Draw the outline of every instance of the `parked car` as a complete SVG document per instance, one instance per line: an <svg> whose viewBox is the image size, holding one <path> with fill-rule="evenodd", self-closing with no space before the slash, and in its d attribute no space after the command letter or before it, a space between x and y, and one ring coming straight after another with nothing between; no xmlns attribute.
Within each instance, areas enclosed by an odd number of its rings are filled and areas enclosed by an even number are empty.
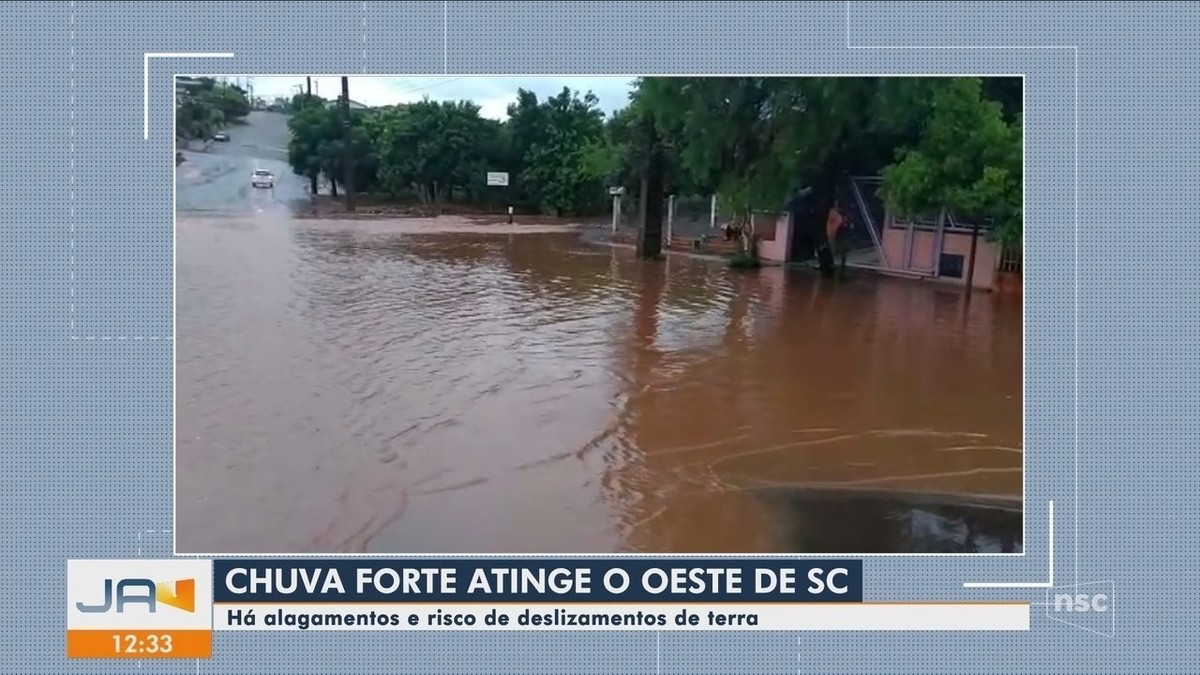
<svg viewBox="0 0 1200 675"><path fill-rule="evenodd" d="M275 180L274 174L268 170L258 169L253 172L251 179L252 187L258 187L273 188Z"/></svg>
<svg viewBox="0 0 1200 675"><path fill-rule="evenodd" d="M225 133L218 133L213 136L213 141L224 142L228 142L230 139L229 135Z"/></svg>

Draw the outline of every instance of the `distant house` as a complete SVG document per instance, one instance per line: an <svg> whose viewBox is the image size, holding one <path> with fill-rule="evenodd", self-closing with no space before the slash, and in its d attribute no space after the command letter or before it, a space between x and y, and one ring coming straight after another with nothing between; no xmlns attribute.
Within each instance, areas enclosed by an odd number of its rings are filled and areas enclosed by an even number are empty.
<svg viewBox="0 0 1200 675"><path fill-rule="evenodd" d="M851 180L840 207L850 220L845 242L850 250L847 265L896 276L924 279L962 286L969 282L976 288L995 290L1020 287L1022 261L1019 250L1008 250L987 238L989 227L981 224L977 229L945 210L923 218L905 218L888 210L877 195L881 179L877 177L857 177ZM811 242L805 243L795 228L794 213L760 216L754 230L762 235L760 254L764 260L781 263L805 260L811 253Z"/></svg>
<svg viewBox="0 0 1200 675"><path fill-rule="evenodd" d="M342 98L340 96L333 100L325 99L321 99L322 104L327 106L336 107L334 108L340 107ZM349 102L349 109L362 110L370 109L371 107L351 99Z"/></svg>
<svg viewBox="0 0 1200 675"><path fill-rule="evenodd" d="M369 106L353 100L354 99L350 99L348 108L356 110L362 110L369 109ZM340 107L342 100L340 96L331 101L327 101L327 104L334 107Z"/></svg>
<svg viewBox="0 0 1200 675"><path fill-rule="evenodd" d="M177 77L175 83L176 106L179 107L185 98L197 90L205 86L204 82L195 78Z"/></svg>

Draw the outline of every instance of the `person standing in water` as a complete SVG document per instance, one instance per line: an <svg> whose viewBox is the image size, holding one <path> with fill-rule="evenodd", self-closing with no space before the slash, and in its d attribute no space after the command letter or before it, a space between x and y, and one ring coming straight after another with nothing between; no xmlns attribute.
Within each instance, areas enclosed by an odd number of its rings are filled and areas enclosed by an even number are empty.
<svg viewBox="0 0 1200 675"><path fill-rule="evenodd" d="M834 245L837 240L838 235L845 224L845 219L840 209L840 205L839 201L835 200L827 215L826 231L827 241L832 248L836 248Z"/></svg>

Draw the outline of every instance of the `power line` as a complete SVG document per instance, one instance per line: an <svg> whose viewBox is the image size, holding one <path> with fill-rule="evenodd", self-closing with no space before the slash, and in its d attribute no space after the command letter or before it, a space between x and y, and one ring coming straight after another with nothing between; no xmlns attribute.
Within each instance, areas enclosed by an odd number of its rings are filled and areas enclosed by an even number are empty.
<svg viewBox="0 0 1200 675"><path fill-rule="evenodd" d="M404 95L440 86L464 79L465 79L465 76L460 76L422 85L397 92L398 95Z"/></svg>

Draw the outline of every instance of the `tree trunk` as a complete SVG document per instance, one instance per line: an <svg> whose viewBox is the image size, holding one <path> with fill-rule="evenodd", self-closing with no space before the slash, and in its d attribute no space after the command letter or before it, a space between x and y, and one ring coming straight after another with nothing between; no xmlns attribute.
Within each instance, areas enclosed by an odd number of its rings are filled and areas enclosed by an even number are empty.
<svg viewBox="0 0 1200 675"><path fill-rule="evenodd" d="M310 174L310 192L312 195L316 195L319 193L318 182L318 178L316 174Z"/></svg>
<svg viewBox="0 0 1200 675"><path fill-rule="evenodd" d="M654 131L652 127L646 129L649 145L639 192L639 203L640 217L637 247L639 257L650 259L657 259L661 256L663 244L663 177L661 151Z"/></svg>
<svg viewBox="0 0 1200 675"><path fill-rule="evenodd" d="M336 199L338 197L337 184L336 180L332 177L330 178L331 196Z"/></svg>

